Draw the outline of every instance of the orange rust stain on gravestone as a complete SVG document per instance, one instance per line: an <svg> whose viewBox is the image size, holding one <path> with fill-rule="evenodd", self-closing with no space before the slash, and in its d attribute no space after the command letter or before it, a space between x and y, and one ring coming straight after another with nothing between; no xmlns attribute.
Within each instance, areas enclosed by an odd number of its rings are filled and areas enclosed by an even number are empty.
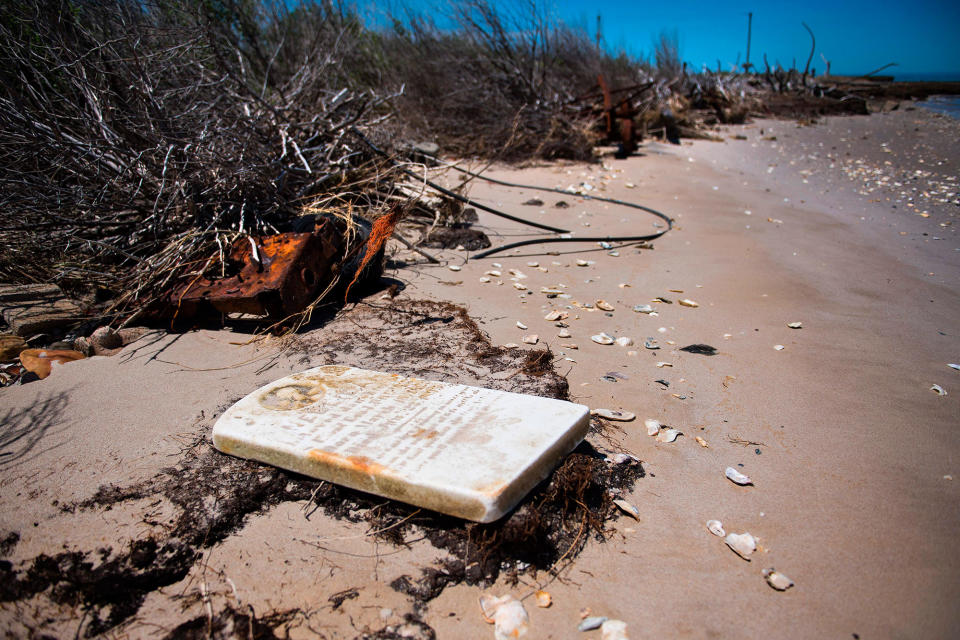
<svg viewBox="0 0 960 640"><path fill-rule="evenodd" d="M308 457L320 463L328 465L332 468L341 469L345 471L357 472L369 475L389 475L390 471L387 467L375 462L364 456L344 456L324 451L313 449L308 452Z"/></svg>

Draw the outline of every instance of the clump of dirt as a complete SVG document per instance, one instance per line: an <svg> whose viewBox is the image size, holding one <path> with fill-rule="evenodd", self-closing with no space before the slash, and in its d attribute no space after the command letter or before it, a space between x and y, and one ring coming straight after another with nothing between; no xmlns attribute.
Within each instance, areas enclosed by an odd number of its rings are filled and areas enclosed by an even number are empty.
<svg viewBox="0 0 960 640"><path fill-rule="evenodd" d="M240 638L247 638L257 640L278 640L284 636L277 635L276 631L294 616L296 612L273 613L259 618L251 608L248 614L229 605L213 616L200 616L183 623L178 626L165 636L165 640L232 640Z"/></svg>
<svg viewBox="0 0 960 640"><path fill-rule="evenodd" d="M418 577L400 576L391 586L413 597L418 612L449 583L489 584L503 572L513 581L523 572L557 570L577 556L589 539L603 540L607 521L618 516L611 505L612 496L629 489L645 473L638 461L616 464L584 442L507 516L495 523L479 524L420 509L219 452L211 446L206 425L177 463L149 480L127 486L102 486L92 497L61 510L108 510L116 505L144 499L163 499L175 507L172 519L120 549L104 548L40 555L18 566L0 559L0 601L21 601L42 593L55 602L80 607L85 615L87 636L102 634L134 616L150 592L184 579L205 550L243 527L248 514L262 513L285 501L307 501L330 517L368 525L373 536L401 547L414 530L446 553ZM551 352L510 350L494 347L464 309L444 302L394 300L380 304L362 304L348 310L327 326L295 337L293 348L303 354L303 365L334 362L435 379L442 379L556 398L567 398L568 382L553 369ZM272 637L287 613L265 618L229 608L184 623L169 637ZM433 631L418 619L410 619L400 631L385 628L368 638L392 638L410 632L433 638ZM0 553L5 556L18 542L16 532L0 540ZM356 595L349 590L331 596L334 606ZM592 437L610 437L602 431Z"/></svg>
<svg viewBox="0 0 960 640"><path fill-rule="evenodd" d="M454 249L460 246L467 250L476 250L490 247L491 243L488 236L482 231L464 226L457 226L453 227L438 227L433 230L423 244L431 248Z"/></svg>

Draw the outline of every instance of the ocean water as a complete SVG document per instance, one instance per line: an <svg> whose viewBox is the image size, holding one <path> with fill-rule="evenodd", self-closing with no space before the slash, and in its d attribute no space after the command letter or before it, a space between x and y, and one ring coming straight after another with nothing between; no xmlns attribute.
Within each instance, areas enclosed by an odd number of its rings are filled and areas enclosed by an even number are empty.
<svg viewBox="0 0 960 640"><path fill-rule="evenodd" d="M929 97L927 100L917 103L917 105L928 110L946 115L956 119L960 119L960 95L935 95Z"/></svg>

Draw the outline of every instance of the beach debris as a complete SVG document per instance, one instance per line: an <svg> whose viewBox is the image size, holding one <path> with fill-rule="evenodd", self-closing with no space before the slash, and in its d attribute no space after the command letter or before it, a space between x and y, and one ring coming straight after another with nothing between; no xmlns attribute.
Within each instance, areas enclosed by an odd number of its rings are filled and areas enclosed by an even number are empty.
<svg viewBox="0 0 960 640"><path fill-rule="evenodd" d="M659 432L662 426L657 420L650 418L644 420L644 424L647 430L648 436L656 436Z"/></svg>
<svg viewBox="0 0 960 640"><path fill-rule="evenodd" d="M785 346L780 344L777 344L773 346L773 348L774 350L781 351L785 349Z"/></svg>
<svg viewBox="0 0 960 640"><path fill-rule="evenodd" d="M705 448L709 448L709 445L705 439L700 436L696 436L695 439L698 444L702 447Z"/></svg>
<svg viewBox="0 0 960 640"><path fill-rule="evenodd" d="M448 269L455 272L458 272L462 270L461 266L454 264L450 264L452 265L448 265Z"/></svg>
<svg viewBox="0 0 960 640"><path fill-rule="evenodd" d="M625 500L617 499L612 502L621 510L630 516L639 521L640 519L640 515L639 510L636 506Z"/></svg>
<svg viewBox="0 0 960 640"><path fill-rule="evenodd" d="M650 350L654 350L661 349L657 342L654 338L648 338L644 342L644 347Z"/></svg>
<svg viewBox="0 0 960 640"><path fill-rule="evenodd" d="M526 279L528 276L518 269L512 268L507 271L518 280L522 279Z"/></svg>
<svg viewBox="0 0 960 640"><path fill-rule="evenodd" d="M516 289L522 291L527 290L527 286L519 282L514 282L512 286Z"/></svg>
<svg viewBox="0 0 960 640"><path fill-rule="evenodd" d="M539 340L539 336L536 334L530 334L532 335L527 335L522 338L522 342L533 345L537 344Z"/></svg>
<svg viewBox="0 0 960 640"><path fill-rule="evenodd" d="M947 366L951 368L956 370L960 370L960 364L950 363L948 363Z"/></svg>
<svg viewBox="0 0 960 640"><path fill-rule="evenodd" d="M753 483L751 479L746 475L738 471L732 467L727 467L725 471L725 476L737 485L752 485Z"/></svg>
<svg viewBox="0 0 960 640"><path fill-rule="evenodd" d="M672 369L673 365L673 364L669 362L661 361L657 362L655 366L658 368L671 367Z"/></svg>
<svg viewBox="0 0 960 640"><path fill-rule="evenodd" d="M636 457L630 454L624 453L616 453L611 456L607 456L607 461L611 462L615 464L629 464L638 461Z"/></svg>
<svg viewBox="0 0 960 640"><path fill-rule="evenodd" d="M488 277L484 276L479 278L479 282L483 283L487 283L491 282L491 279Z"/></svg>
<svg viewBox="0 0 960 640"><path fill-rule="evenodd" d="M660 296L659 296L655 298L654 299L655 302L659 302L667 304L673 304L673 303L670 299Z"/></svg>
<svg viewBox="0 0 960 640"><path fill-rule="evenodd" d="M534 595L535 601L537 606L541 608L549 608L552 604L552 597L550 593L544 590L537 590Z"/></svg>
<svg viewBox="0 0 960 640"><path fill-rule="evenodd" d="M16 359L22 351L28 348L26 341L20 336L12 334L2 334L0 337L0 362L5 361L11 361Z"/></svg>
<svg viewBox="0 0 960 640"><path fill-rule="evenodd" d="M618 346L623 347L631 346L635 343L632 338L624 336L617 338L615 342Z"/></svg>
<svg viewBox="0 0 960 640"><path fill-rule="evenodd" d="M615 339L611 336L605 333L601 333L596 335L591 336L591 340L596 343L603 345L609 345L614 343Z"/></svg>
<svg viewBox="0 0 960 640"><path fill-rule="evenodd" d="M78 351L70 350L26 349L20 352L19 357L21 363L26 370L36 374L39 379L44 379L50 375L54 364L64 364L85 358L84 354Z"/></svg>
<svg viewBox="0 0 960 640"><path fill-rule="evenodd" d="M606 311L614 311L615 307L606 301L601 299L602 300L597 300L595 304L597 308Z"/></svg>
<svg viewBox="0 0 960 640"><path fill-rule="evenodd" d="M558 332L557 337L562 338L570 338L571 334L567 328L563 328Z"/></svg>
<svg viewBox="0 0 960 640"><path fill-rule="evenodd" d="M673 443L682 432L680 430L673 428L668 429L662 429L656 438L658 442L665 443Z"/></svg>
<svg viewBox="0 0 960 640"><path fill-rule="evenodd" d="M720 537L724 537L726 534L723 528L721 521L717 520L709 520L706 524L707 529L714 535Z"/></svg>
<svg viewBox="0 0 960 640"><path fill-rule="evenodd" d="M624 621L613 619L608 619L601 624L601 640L630 640L626 632L627 625Z"/></svg>
<svg viewBox="0 0 960 640"><path fill-rule="evenodd" d="M616 421L622 421L626 422L634 420L636 417L634 413L624 411L601 408L590 410L590 414L606 419Z"/></svg>
<svg viewBox="0 0 960 640"><path fill-rule="evenodd" d="M771 587L779 591L784 591L795 585L794 583L790 578L771 567L762 570L762 574Z"/></svg>
<svg viewBox="0 0 960 640"><path fill-rule="evenodd" d="M802 327L802 322L797 321L799 322L791 322L787 324L787 327L793 329L801 329Z"/></svg>
<svg viewBox="0 0 960 640"><path fill-rule="evenodd" d="M523 323L519 321L516 321L516 327L522 330L524 330L528 329L528 326Z"/></svg>
<svg viewBox="0 0 960 640"><path fill-rule="evenodd" d="M501 271L497 270L487 270L484 275L496 277L501 277L502 275Z"/></svg>
<svg viewBox="0 0 960 640"><path fill-rule="evenodd" d="M538 198L531 198L521 204L528 206L543 206L544 202Z"/></svg>
<svg viewBox="0 0 960 640"><path fill-rule="evenodd" d="M553 322L554 321L562 320L569 315L565 312L556 310L550 312L544 316L544 320Z"/></svg>
<svg viewBox="0 0 960 640"><path fill-rule="evenodd" d="M655 382L662 385L665 389L669 387L671 383L667 380L663 379L656 379Z"/></svg>
<svg viewBox="0 0 960 640"><path fill-rule="evenodd" d="M710 345L700 343L696 343L680 348L680 351L682 351L694 354L711 356L716 355L717 349Z"/></svg>
<svg viewBox="0 0 960 640"><path fill-rule="evenodd" d="M637 305L633 307L633 311L638 313L649 314L653 313L654 309L651 305L647 304L640 304L642 305Z"/></svg>
<svg viewBox="0 0 960 640"><path fill-rule="evenodd" d="M57 285L49 284L0 284L0 314L12 333L22 337L28 337L74 324L83 318L82 308L67 298Z"/></svg>
<svg viewBox="0 0 960 640"><path fill-rule="evenodd" d="M745 560L750 561L750 557L756 550L756 540L748 531L741 534L731 533L726 536L724 540L728 547Z"/></svg>
<svg viewBox="0 0 960 640"><path fill-rule="evenodd" d="M578 630L582 632L593 630L601 627L603 623L607 621L609 617L603 616L590 616L583 619L578 626Z"/></svg>
<svg viewBox="0 0 960 640"><path fill-rule="evenodd" d="M495 625L494 630L496 640L508 640L512 638L519 638L527 634L529 623L528 615L521 602L509 594L499 597L484 594L480 599L480 605L483 617L487 623Z"/></svg>
<svg viewBox="0 0 960 640"><path fill-rule="evenodd" d="M506 343L501 346L506 349L514 349L519 348L519 344L515 343Z"/></svg>
<svg viewBox="0 0 960 640"><path fill-rule="evenodd" d="M687 307L695 308L700 307L698 303L690 299L680 299L678 302L679 305Z"/></svg>
<svg viewBox="0 0 960 640"><path fill-rule="evenodd" d="M946 390L941 386L937 384L933 384L930 388L930 390L941 396L945 396L948 395Z"/></svg>

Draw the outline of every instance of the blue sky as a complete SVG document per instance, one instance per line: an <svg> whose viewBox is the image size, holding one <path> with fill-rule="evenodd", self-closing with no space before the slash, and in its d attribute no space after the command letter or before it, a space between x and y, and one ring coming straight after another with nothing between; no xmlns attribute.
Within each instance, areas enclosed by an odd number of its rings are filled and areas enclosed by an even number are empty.
<svg viewBox="0 0 960 640"><path fill-rule="evenodd" d="M554 15L570 24L585 27L592 37L595 33L597 13L602 16L602 34L607 48L614 51L623 50L634 56L648 56L652 51L654 42L662 32L675 33L679 41L681 58L698 70L704 63L715 69L718 58L724 69L746 58L747 12L753 12L751 61L762 68L764 52L772 65L777 61L788 68L795 60L801 71L810 52L810 37L800 22L806 22L816 35L816 52L811 67L822 73L825 67L821 54L831 61L831 72L835 74L862 74L891 62L900 64L883 72L893 74L927 73L960 74L960 1L915 0L911 2L883 0L784 2L719 2L662 0L647 2L569 0L544 3ZM493 4L513 8L524 4L524 0L492 0ZM408 4L415 8L442 5L431 0L411 0ZM435 15L443 16L444 11L440 8Z"/></svg>

